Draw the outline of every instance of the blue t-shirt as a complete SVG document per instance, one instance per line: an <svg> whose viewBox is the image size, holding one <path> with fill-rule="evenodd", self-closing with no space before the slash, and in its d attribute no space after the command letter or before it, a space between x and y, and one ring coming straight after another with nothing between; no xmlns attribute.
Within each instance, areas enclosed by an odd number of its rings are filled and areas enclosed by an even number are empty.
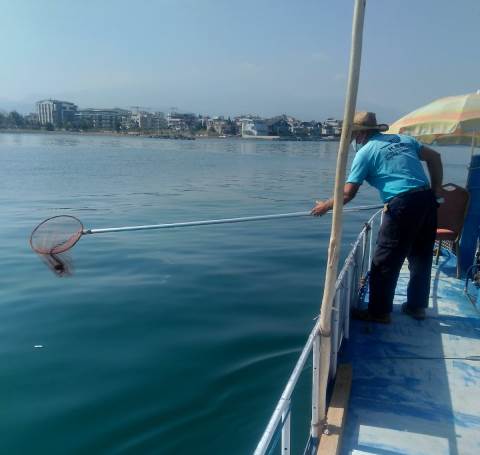
<svg viewBox="0 0 480 455"><path fill-rule="evenodd" d="M385 134L377 133L356 153L347 182L361 184L365 180L379 191L382 200L386 202L397 195L411 189L424 186L429 187L429 182L419 158L421 144L409 136L394 134Z"/></svg>

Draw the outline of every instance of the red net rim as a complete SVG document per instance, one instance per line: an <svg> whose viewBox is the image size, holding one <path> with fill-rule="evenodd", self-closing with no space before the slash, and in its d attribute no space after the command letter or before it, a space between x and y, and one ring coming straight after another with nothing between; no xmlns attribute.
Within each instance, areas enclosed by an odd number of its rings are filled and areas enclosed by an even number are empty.
<svg viewBox="0 0 480 455"><path fill-rule="evenodd" d="M84 230L84 227L81 221L77 218L73 216L69 215L59 215L51 217L38 224L32 232L29 242L32 250L40 254L59 254L64 252L70 249L78 242L82 235ZM60 218L65 219L69 219L73 220L78 224L78 228L73 231L66 239L57 245L52 247L44 248L36 246L34 240L35 234L47 223Z"/></svg>

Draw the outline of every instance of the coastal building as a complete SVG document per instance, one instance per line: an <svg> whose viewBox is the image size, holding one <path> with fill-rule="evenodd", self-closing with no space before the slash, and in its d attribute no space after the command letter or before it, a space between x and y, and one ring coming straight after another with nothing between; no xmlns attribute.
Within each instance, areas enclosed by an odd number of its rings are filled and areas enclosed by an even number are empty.
<svg viewBox="0 0 480 455"><path fill-rule="evenodd" d="M198 127L201 129L207 129L208 127L208 122L212 119L207 115L199 115L198 120Z"/></svg>
<svg viewBox="0 0 480 455"><path fill-rule="evenodd" d="M342 123L344 123L340 120L338 120L331 118L329 118L323 123L322 128L322 136L339 136L341 135Z"/></svg>
<svg viewBox="0 0 480 455"><path fill-rule="evenodd" d="M192 113L186 113L170 112L167 116L167 128L179 131L193 129L197 126L198 122L198 116Z"/></svg>
<svg viewBox="0 0 480 455"><path fill-rule="evenodd" d="M65 125L67 123L73 122L78 107L73 103L65 101L50 99L38 101L36 104L39 122L42 125L52 124L53 126L58 127Z"/></svg>
<svg viewBox="0 0 480 455"><path fill-rule="evenodd" d="M234 117L233 122L234 123L237 134L241 134L242 126L242 120L245 116L241 115L243 116L238 116Z"/></svg>
<svg viewBox="0 0 480 455"><path fill-rule="evenodd" d="M222 135L226 133L229 126L227 120L222 116L218 117L214 117L208 120L206 124L208 130L213 131L219 135Z"/></svg>
<svg viewBox="0 0 480 455"><path fill-rule="evenodd" d="M132 126L144 130L148 130L152 129L153 119L153 115L150 113L143 111L137 111L139 112L131 113L130 117Z"/></svg>
<svg viewBox="0 0 480 455"><path fill-rule="evenodd" d="M268 136L269 131L268 128L267 123L263 120L259 118L245 118L241 120L241 133L242 137L249 137Z"/></svg>
<svg viewBox="0 0 480 455"><path fill-rule="evenodd" d="M131 113L127 110L118 108L110 109L98 109L91 108L80 110L75 114L75 120L74 118L75 125L81 128L91 128L105 130L118 130L126 121Z"/></svg>
<svg viewBox="0 0 480 455"><path fill-rule="evenodd" d="M295 135L299 137L313 138L317 138L321 136L322 128L321 123L314 121L307 121L305 122L299 122L295 129ZM333 131L335 132L335 128Z"/></svg>
<svg viewBox="0 0 480 455"><path fill-rule="evenodd" d="M144 111L140 111L136 112L131 112L127 122L121 125L123 129L137 129L149 131L158 131L167 128L167 124L164 113L158 112L153 113Z"/></svg>
<svg viewBox="0 0 480 455"><path fill-rule="evenodd" d="M163 112L155 112L152 116L152 129L157 131L168 128L167 127L167 122L165 116Z"/></svg>
<svg viewBox="0 0 480 455"><path fill-rule="evenodd" d="M39 117L38 113L29 113L24 116L25 123L30 127L37 126L39 125Z"/></svg>
<svg viewBox="0 0 480 455"><path fill-rule="evenodd" d="M265 120L268 128L269 134L277 136L285 137L293 135L295 124L299 122L292 117L285 115L281 115Z"/></svg>

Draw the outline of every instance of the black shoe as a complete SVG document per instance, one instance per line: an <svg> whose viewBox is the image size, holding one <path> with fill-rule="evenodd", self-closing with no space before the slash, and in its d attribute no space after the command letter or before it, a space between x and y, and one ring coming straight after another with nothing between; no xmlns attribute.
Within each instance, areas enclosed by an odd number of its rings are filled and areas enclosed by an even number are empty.
<svg viewBox="0 0 480 455"><path fill-rule="evenodd" d="M352 319L364 321L369 322L384 324L390 324L391 320L390 313L381 314L377 315L372 314L366 309L360 309L352 308L351 315Z"/></svg>
<svg viewBox="0 0 480 455"><path fill-rule="evenodd" d="M416 320L424 320L426 317L426 313L424 308L412 308L408 306L408 302L406 302L402 304L402 312L408 315Z"/></svg>

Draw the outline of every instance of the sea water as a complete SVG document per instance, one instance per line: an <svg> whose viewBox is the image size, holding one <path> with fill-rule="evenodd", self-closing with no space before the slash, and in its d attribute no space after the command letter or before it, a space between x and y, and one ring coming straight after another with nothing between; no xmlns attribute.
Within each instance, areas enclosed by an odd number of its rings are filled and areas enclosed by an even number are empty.
<svg viewBox="0 0 480 455"><path fill-rule="evenodd" d="M34 226L47 217L64 214L78 217L87 229L271 214L310 210L316 200L331 196L338 142L277 142L231 139L178 141L121 137L52 134L0 134L0 249L2 253L0 280L0 453L19 454L145 453L158 454L251 454L262 433L318 314L321 300L331 217L301 218L158 231L105 234L83 237L71 252L75 274L58 279L30 249L28 239ZM310 414L310 371L304 372L292 407L294 448L300 450L307 437ZM469 151L465 148L441 148L447 181L464 184ZM343 257L370 213L346 213L342 252ZM365 184L351 205L379 204L377 193Z"/></svg>

